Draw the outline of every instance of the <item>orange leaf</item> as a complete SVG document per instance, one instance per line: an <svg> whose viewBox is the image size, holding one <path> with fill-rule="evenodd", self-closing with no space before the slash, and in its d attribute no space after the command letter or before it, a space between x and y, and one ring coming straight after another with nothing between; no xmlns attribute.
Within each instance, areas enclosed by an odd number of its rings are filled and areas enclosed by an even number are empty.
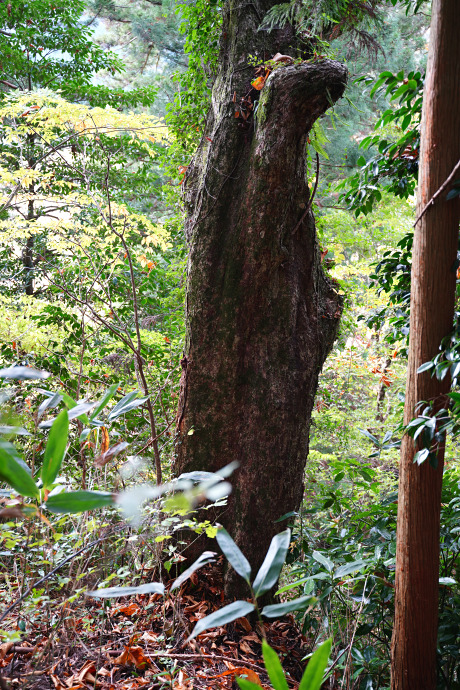
<svg viewBox="0 0 460 690"><path fill-rule="evenodd" d="M135 614L140 612L140 608L136 603L132 602L131 604L123 606L120 606L114 609L113 608L113 613L116 614L122 614L126 616L131 616Z"/></svg>
<svg viewBox="0 0 460 690"><path fill-rule="evenodd" d="M94 678L93 674L96 673L96 667L94 661L89 661L85 663L76 676L76 680L82 682L86 680L89 675L93 676L91 681L90 679L89 682L94 682Z"/></svg>
<svg viewBox="0 0 460 690"><path fill-rule="evenodd" d="M108 450L110 441L109 440L109 436L107 428L105 426L101 426L101 434L102 438L101 442L100 453L101 454L105 453Z"/></svg>
<svg viewBox="0 0 460 690"><path fill-rule="evenodd" d="M150 663L149 659L145 656L141 647L136 646L134 647L126 647L124 651L121 655L114 660L114 664L125 665L129 665L134 666L138 669L145 669Z"/></svg>
<svg viewBox="0 0 460 690"><path fill-rule="evenodd" d="M239 667L237 668L233 667L231 669L214 676L208 676L208 679L215 679L231 675L245 676L246 679L262 687L262 684L260 678L256 672L251 669L244 667Z"/></svg>
<svg viewBox="0 0 460 690"><path fill-rule="evenodd" d="M251 84L255 89L260 91L264 87L266 79L265 77L259 77L255 79Z"/></svg>

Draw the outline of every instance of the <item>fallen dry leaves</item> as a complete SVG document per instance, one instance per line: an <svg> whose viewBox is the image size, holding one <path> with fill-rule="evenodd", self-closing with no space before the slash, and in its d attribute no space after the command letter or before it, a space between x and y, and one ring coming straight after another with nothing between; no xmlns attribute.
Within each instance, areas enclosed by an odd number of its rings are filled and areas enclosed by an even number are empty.
<svg viewBox="0 0 460 690"><path fill-rule="evenodd" d="M180 597L164 600L156 595L145 595L117 600L103 611L103 605L93 600L80 601L62 608L65 613L64 621L54 637L44 624L28 635L27 641L0 645L0 669L11 690L44 690L50 688L57 690L206 690L236 690L235 677L243 677L265 690L271 687L264 669L261 651L262 636L266 635L271 646L280 653L290 686L295 690L304 667L301 660L305 653L303 638L289 616L281 621L252 625L249 618L241 618L227 626L207 631L185 646L184 641L199 619L223 605L222 580L219 563L202 570L201 576L183 588Z"/></svg>

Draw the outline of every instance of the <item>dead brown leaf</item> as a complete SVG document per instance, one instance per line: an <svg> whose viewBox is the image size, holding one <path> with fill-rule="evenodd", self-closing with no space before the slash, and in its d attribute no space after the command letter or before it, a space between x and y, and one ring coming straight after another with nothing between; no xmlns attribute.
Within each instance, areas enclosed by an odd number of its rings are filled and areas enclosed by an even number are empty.
<svg viewBox="0 0 460 690"><path fill-rule="evenodd" d="M114 663L120 665L129 665L134 666L138 669L144 669L151 664L149 660L145 655L141 647L137 646L131 647L126 647L122 654L114 660Z"/></svg>
<svg viewBox="0 0 460 690"><path fill-rule="evenodd" d="M11 506L0 510L0 518L7 519L21 519L21 520L25 519L25 515L23 514L18 506Z"/></svg>
<svg viewBox="0 0 460 690"><path fill-rule="evenodd" d="M111 459L115 457L121 452L129 445L127 442L121 441L104 452L99 455L95 460L95 464L99 467L105 466Z"/></svg>

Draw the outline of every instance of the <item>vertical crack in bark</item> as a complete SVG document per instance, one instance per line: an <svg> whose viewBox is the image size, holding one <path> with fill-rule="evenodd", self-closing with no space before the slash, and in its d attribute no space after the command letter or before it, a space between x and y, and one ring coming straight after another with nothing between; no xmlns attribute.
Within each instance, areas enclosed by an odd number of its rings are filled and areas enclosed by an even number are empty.
<svg viewBox="0 0 460 690"><path fill-rule="evenodd" d="M182 395L179 403L175 474L196 470L215 471L235 459L241 466L232 478L233 492L221 519L256 569L260 566L273 534L284 526L273 521L299 506L303 493L303 474L307 455L310 418L320 370L336 336L342 302L322 270L312 211L308 212L297 233L292 232L308 205L309 193L306 177L305 144L311 125L342 95L346 80L346 67L328 60L279 68L272 73L261 93L255 130L241 132L233 116L232 92L246 85L238 70L247 63L237 44L253 34L252 19L242 20L232 39L236 42L227 57L213 91L213 105L205 137L189 169L185 187L188 238L190 243L187 294L187 331L185 360L194 364L183 368ZM227 594L238 594L239 584L228 572ZM262 16L269 9L256 2ZM225 21L231 34L231 11Z"/></svg>

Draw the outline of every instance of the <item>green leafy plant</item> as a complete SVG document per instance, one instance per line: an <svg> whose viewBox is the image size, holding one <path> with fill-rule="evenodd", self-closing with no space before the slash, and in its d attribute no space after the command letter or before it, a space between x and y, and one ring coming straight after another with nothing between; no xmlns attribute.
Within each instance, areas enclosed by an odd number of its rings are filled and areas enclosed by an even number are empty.
<svg viewBox="0 0 460 690"><path fill-rule="evenodd" d="M251 567L247 559L225 529L220 527L216 536L217 541L222 551L237 573L247 582L252 601L238 600L212 613L198 621L188 640L192 639L206 630L229 623L254 611L259 617L276 618L296 610L308 608L312 601L312 597L303 597L278 604L266 605L260 611L257 599L268 592L276 584L285 561L290 542L291 534L290 528L275 535L272 540L264 560L254 580L251 585Z"/></svg>
<svg viewBox="0 0 460 690"><path fill-rule="evenodd" d="M306 668L299 685L299 690L320 690L323 683L324 673L326 669L331 649L331 640L327 640L317 649L311 657ZM288 690L288 684L285 674L278 656L265 640L262 641L262 650L265 667L271 683L274 690ZM260 687L254 683L244 678L235 678L241 690L255 690Z"/></svg>

